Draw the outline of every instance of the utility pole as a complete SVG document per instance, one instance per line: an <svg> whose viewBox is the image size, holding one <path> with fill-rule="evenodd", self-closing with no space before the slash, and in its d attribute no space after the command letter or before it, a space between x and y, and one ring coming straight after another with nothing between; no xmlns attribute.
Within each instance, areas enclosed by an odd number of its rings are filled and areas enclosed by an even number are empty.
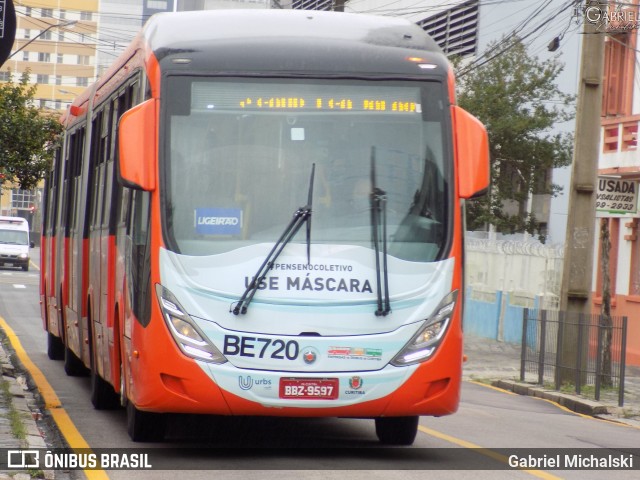
<svg viewBox="0 0 640 480"><path fill-rule="evenodd" d="M591 313L591 295L595 230L595 203L600 142L605 31L604 14L607 10L606 2L600 1L603 23L599 24L589 21L590 17L584 17L579 87L577 101L576 124L571 179L569 193L569 200L560 303L560 312L567 312L570 316L569 320L565 315L559 328L563 328L562 363L565 367L576 366L571 357L577 354L577 340L566 321L579 321L578 314L587 315ZM561 368L560 376L563 380L567 380L567 373ZM594 4L587 0L586 5Z"/></svg>

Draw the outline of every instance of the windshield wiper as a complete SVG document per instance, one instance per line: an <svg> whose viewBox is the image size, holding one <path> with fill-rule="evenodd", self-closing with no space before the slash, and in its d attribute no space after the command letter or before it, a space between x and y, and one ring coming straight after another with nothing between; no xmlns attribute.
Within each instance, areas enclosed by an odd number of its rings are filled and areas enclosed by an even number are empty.
<svg viewBox="0 0 640 480"><path fill-rule="evenodd" d="M374 314L377 316L387 316L391 311L388 280L387 251L387 195L385 191L377 187L375 165L376 161L375 156L375 147L371 148L371 165L370 169L371 185L370 204L371 202L371 217L372 239L374 246L376 261L377 301L377 309ZM380 229L382 223L382 270L380 264ZM384 288L384 300L383 297L383 286Z"/></svg>
<svg viewBox="0 0 640 480"><path fill-rule="evenodd" d="M246 314L249 305L258 289L259 286L266 277L279 255L305 222L307 223L307 255L308 263L310 263L310 226L312 210L313 188L315 169L315 163L313 163L311 173L307 205L296 210L291 220L261 265L238 302L230 311L235 315Z"/></svg>
<svg viewBox="0 0 640 480"><path fill-rule="evenodd" d="M308 193L307 206L304 208L308 208L308 215L306 218L306 231L307 253L307 263L310 264L311 231L311 218L313 198L313 190L315 171L315 163L313 163L312 168Z"/></svg>

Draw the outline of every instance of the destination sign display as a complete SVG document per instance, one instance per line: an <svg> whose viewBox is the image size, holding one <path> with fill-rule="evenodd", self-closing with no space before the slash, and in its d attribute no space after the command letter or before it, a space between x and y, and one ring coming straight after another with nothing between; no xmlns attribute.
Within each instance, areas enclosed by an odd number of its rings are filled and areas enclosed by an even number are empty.
<svg viewBox="0 0 640 480"><path fill-rule="evenodd" d="M374 98L357 99L349 98L325 98L319 97L307 99L298 97L260 97L254 98L249 97L239 102L239 106L244 109L273 110L319 110L368 111L404 113L420 113L421 109L419 104L410 101Z"/></svg>
<svg viewBox="0 0 640 480"><path fill-rule="evenodd" d="M257 112L262 111L301 112L365 112L399 114L421 114L420 89L415 87L334 85L288 84L262 84L244 83L238 84L206 82L193 82L191 111L220 111L239 110Z"/></svg>

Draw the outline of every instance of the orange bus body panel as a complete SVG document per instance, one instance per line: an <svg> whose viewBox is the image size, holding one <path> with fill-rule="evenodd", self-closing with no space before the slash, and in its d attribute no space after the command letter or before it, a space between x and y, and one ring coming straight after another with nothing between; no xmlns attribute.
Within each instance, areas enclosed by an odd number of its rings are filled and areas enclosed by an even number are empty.
<svg viewBox="0 0 640 480"><path fill-rule="evenodd" d="M156 187L156 167L155 162L157 158L157 123L158 115L157 100L150 99L124 113L120 121L120 136L119 140L120 150L120 175L132 184L152 192Z"/></svg>
<svg viewBox="0 0 640 480"><path fill-rule="evenodd" d="M459 107L454 105L451 109L454 128L455 156L457 163L458 193L461 198L470 198L486 192L490 184L489 151L488 137L486 130L479 120Z"/></svg>
<svg viewBox="0 0 640 480"><path fill-rule="evenodd" d="M226 391L221 391L195 362L182 355L160 322L143 329L137 322L133 322L133 339L126 347L133 387L129 393L136 406L142 410L223 415L289 416L320 417L324 416L363 417L410 415L425 415L442 416L455 413L458 407L462 371L461 322L458 313L447 338L434 358L422 364L404 384L389 396L372 401L332 408L272 408L244 399ZM172 362L165 362L171 356Z"/></svg>

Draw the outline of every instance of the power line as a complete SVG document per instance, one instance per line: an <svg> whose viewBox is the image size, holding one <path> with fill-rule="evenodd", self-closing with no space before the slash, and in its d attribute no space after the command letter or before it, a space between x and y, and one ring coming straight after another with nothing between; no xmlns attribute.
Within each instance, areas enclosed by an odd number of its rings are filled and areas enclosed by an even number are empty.
<svg viewBox="0 0 640 480"><path fill-rule="evenodd" d="M95 47L96 52L111 56L116 57L120 54L97 48L101 45L104 46L106 45L111 46L117 43L119 43L121 48L125 48L135 36L132 36L124 42L119 42L101 39L99 36L93 36L99 32L94 32L93 29L85 25L79 23L73 26L78 28L71 29L63 27L59 29L66 34L70 34L81 37L75 40L68 38L65 34L65 40L61 41L51 40L52 42L76 44L91 47ZM64 20L65 19L54 17L33 17L25 16L33 21L41 23L48 28L51 24L46 21L45 18L49 18L58 21ZM81 28L87 29L87 33L79 32L80 27ZM87 38L94 43L86 42ZM45 39L44 41L50 41Z"/></svg>
<svg viewBox="0 0 640 480"><path fill-rule="evenodd" d="M395 0L387 4L379 6L366 10L356 10L352 6L360 2L366 2L369 0L358 0L347 3L345 7L351 7L352 12L357 13L366 13L396 16L400 16L413 15L423 13L430 13L437 14L445 11L449 8L459 7L465 0L452 1L446 2L436 5L416 7L424 2L420 1L410 6L405 6L397 8L385 8L401 0ZM478 0L479 7L526 2L530 2L530 0Z"/></svg>
<svg viewBox="0 0 640 480"><path fill-rule="evenodd" d="M524 21L501 40L493 46L491 51L486 51L475 59L468 65L458 72L458 77L461 77L499 57L508 51L516 45L515 40L523 41L532 36L551 22L557 18L559 14L565 11L576 2L572 0L564 4L558 11L553 13L547 17L539 24L525 34L520 34L524 29L532 20L540 15L545 7L553 0L547 0L545 4L540 5L535 14L530 18ZM496 54L490 54L497 50Z"/></svg>
<svg viewBox="0 0 640 480"><path fill-rule="evenodd" d="M67 13L71 13L78 14L89 13L93 16L99 17L127 18L131 18L139 20L142 22L149 18L150 15L141 15L122 13L123 14L112 12L101 12L98 10L95 11L90 9L84 10L64 8L54 8ZM36 4L34 3L30 5L16 5L16 13L22 12L24 8L24 15L33 18L37 18L26 14L28 8L39 10L54 10L50 4Z"/></svg>

